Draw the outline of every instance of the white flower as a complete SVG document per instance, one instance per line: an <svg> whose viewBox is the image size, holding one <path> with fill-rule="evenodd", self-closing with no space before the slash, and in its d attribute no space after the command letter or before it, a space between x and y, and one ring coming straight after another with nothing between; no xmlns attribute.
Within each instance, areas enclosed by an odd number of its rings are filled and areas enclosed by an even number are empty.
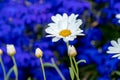
<svg viewBox="0 0 120 80"><path fill-rule="evenodd" d="M118 23L120 23L120 12L118 15L117 13L115 17L118 19Z"/></svg>
<svg viewBox="0 0 120 80"><path fill-rule="evenodd" d="M82 32L84 31L82 30L78 27L82 24L82 20L80 19L76 19L78 16L79 15L71 14L69 17L65 12L62 17L60 14L55 15L57 16L52 16L51 18L53 22L54 23L49 23L48 26L50 26L46 29L46 33L50 34L46 36L49 37L55 37L51 40L54 42L55 42L61 39L62 37L65 42L74 40L77 36L78 35L84 35Z"/></svg>
<svg viewBox="0 0 120 80"><path fill-rule="evenodd" d="M68 54L69 56L73 56L73 57L77 55L77 52L74 46L70 46L69 44L68 49Z"/></svg>
<svg viewBox="0 0 120 80"><path fill-rule="evenodd" d="M5 47L7 47L7 51L8 55L13 56L16 52L14 45L10 44L6 44L8 45Z"/></svg>
<svg viewBox="0 0 120 80"><path fill-rule="evenodd" d="M118 23L120 23L120 20L118 20Z"/></svg>
<svg viewBox="0 0 120 80"><path fill-rule="evenodd" d="M115 17L119 19L120 19L120 14L116 14L116 16Z"/></svg>
<svg viewBox="0 0 120 80"><path fill-rule="evenodd" d="M39 48L38 47L35 51L35 55L38 59L39 58L43 56L43 53L41 49Z"/></svg>
<svg viewBox="0 0 120 80"><path fill-rule="evenodd" d="M108 47L108 49L107 53L111 53L116 55L112 56L113 58L118 57L119 60L120 58L120 37L117 42L114 40L111 41L111 45L113 46Z"/></svg>

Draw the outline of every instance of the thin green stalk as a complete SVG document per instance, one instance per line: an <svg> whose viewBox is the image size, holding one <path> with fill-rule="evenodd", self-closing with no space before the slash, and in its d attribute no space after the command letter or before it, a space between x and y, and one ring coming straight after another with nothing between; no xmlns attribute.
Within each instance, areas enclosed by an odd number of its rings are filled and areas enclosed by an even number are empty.
<svg viewBox="0 0 120 80"><path fill-rule="evenodd" d="M75 64L76 68L78 66L76 66L76 63L75 63L73 64L72 58L73 57L69 56L71 67L73 71L76 76L77 80L81 80L79 78L78 72L79 74L78 69L79 68L77 68L76 69L75 71L74 64ZM69 43L69 42L66 42L67 47L68 49Z"/></svg>
<svg viewBox="0 0 120 80"><path fill-rule="evenodd" d="M69 43L69 42L66 42L67 47L68 49Z"/></svg>
<svg viewBox="0 0 120 80"><path fill-rule="evenodd" d="M16 76L15 80L18 80L18 71L16 62L14 56L11 56L14 64L13 69L14 67L14 72Z"/></svg>
<svg viewBox="0 0 120 80"><path fill-rule="evenodd" d="M6 78L6 73L4 65L2 59L1 55L0 58L0 59L3 72L4 76L4 80L8 80Z"/></svg>
<svg viewBox="0 0 120 80"><path fill-rule="evenodd" d="M29 76L27 80L32 80L31 76L30 78Z"/></svg>
<svg viewBox="0 0 120 80"><path fill-rule="evenodd" d="M6 79L8 80L10 75L14 69L14 67L12 67L7 74L7 78Z"/></svg>
<svg viewBox="0 0 120 80"><path fill-rule="evenodd" d="M77 76L78 78L79 76L79 72L77 63L75 59L75 57L72 57L73 60L75 65Z"/></svg>
<svg viewBox="0 0 120 80"><path fill-rule="evenodd" d="M73 60L72 62L72 57L70 56L69 55L71 67L73 71L76 76L77 80L80 80L78 75L74 67Z"/></svg>
<svg viewBox="0 0 120 80"><path fill-rule="evenodd" d="M43 73L44 79L45 80L46 80L45 72L44 67L42 60L42 58L40 58L40 61Z"/></svg>
<svg viewBox="0 0 120 80"><path fill-rule="evenodd" d="M52 59L51 59L54 67L62 79L62 80L66 80L62 73L55 63L56 62Z"/></svg>

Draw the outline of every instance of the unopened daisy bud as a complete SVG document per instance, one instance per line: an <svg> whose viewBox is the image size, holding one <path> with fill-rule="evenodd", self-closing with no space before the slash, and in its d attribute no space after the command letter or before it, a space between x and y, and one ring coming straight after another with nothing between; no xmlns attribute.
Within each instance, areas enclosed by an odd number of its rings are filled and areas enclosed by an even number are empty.
<svg viewBox="0 0 120 80"><path fill-rule="evenodd" d="M74 46L68 46L68 55L73 57L77 55L77 52Z"/></svg>
<svg viewBox="0 0 120 80"><path fill-rule="evenodd" d="M0 54L1 56L3 52L0 48Z"/></svg>
<svg viewBox="0 0 120 80"><path fill-rule="evenodd" d="M41 49L39 48L37 48L35 52L35 56L38 58L42 57L43 55L43 53Z"/></svg>
<svg viewBox="0 0 120 80"><path fill-rule="evenodd" d="M8 55L13 56L16 52L14 45L10 44L7 44L7 51Z"/></svg>

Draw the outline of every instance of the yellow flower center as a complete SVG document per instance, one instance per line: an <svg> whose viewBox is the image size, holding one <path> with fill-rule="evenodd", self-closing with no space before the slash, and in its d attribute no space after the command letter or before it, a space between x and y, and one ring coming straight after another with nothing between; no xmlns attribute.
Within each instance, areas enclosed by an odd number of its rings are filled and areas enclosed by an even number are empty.
<svg viewBox="0 0 120 80"><path fill-rule="evenodd" d="M69 36L70 34L71 36L71 31L67 29L63 29L65 30L60 31L59 35L65 37Z"/></svg>

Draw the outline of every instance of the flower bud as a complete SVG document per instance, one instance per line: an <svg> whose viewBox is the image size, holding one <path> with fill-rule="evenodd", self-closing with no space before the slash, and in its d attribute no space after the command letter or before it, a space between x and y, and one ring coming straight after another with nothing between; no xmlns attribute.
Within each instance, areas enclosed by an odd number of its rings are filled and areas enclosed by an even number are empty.
<svg viewBox="0 0 120 80"><path fill-rule="evenodd" d="M3 53L2 49L0 49L0 55L4 54Z"/></svg>
<svg viewBox="0 0 120 80"><path fill-rule="evenodd" d="M7 51L8 55L13 56L14 56L14 55L16 52L14 45L10 44L7 44Z"/></svg>
<svg viewBox="0 0 120 80"><path fill-rule="evenodd" d="M77 52L74 46L68 46L68 55L73 57L77 55Z"/></svg>
<svg viewBox="0 0 120 80"><path fill-rule="evenodd" d="M41 49L39 48L37 48L35 52L35 56L38 58L42 57L43 55L43 53Z"/></svg>

